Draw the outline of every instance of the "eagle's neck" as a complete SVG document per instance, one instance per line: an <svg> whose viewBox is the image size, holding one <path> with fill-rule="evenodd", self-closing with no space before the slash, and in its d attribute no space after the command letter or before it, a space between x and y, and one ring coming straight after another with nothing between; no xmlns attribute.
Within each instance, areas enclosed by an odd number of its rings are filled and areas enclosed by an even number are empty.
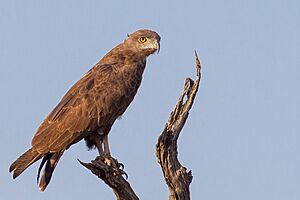
<svg viewBox="0 0 300 200"><path fill-rule="evenodd" d="M101 59L99 63L102 64L112 64L119 63L121 62L125 64L130 63L136 63L145 62L146 59L148 55L144 54L143 53L134 51L135 50L131 48L123 43L120 44L114 48L109 52Z"/></svg>
<svg viewBox="0 0 300 200"><path fill-rule="evenodd" d="M146 55L142 55L138 53L135 52L122 43L114 48L109 52L100 60L98 64L101 66L102 65L110 65L114 70L118 79L124 81L125 86L126 85L128 84L132 86L133 86L133 84L136 91L141 82L143 73L146 65Z"/></svg>

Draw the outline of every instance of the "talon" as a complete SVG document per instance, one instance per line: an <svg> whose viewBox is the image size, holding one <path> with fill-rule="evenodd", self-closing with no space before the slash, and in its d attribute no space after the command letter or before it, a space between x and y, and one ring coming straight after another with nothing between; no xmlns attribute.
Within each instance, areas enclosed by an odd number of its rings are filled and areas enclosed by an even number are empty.
<svg viewBox="0 0 300 200"><path fill-rule="evenodd" d="M122 176L125 175L126 179L128 179L128 175L127 174L124 170L124 164L120 163L115 159L115 162L119 172Z"/></svg>
<svg viewBox="0 0 300 200"><path fill-rule="evenodd" d="M128 177L128 176L126 172L122 170L121 172L120 170L120 172L123 177L124 174L127 181Z"/></svg>
<svg viewBox="0 0 300 200"><path fill-rule="evenodd" d="M124 164L120 163L117 162L117 165L119 169L123 171L124 169Z"/></svg>

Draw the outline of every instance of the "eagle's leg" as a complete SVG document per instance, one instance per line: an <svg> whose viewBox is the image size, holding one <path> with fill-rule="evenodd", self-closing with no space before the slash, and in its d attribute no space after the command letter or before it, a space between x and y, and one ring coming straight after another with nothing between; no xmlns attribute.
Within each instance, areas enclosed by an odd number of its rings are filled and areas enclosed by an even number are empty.
<svg viewBox="0 0 300 200"><path fill-rule="evenodd" d="M103 139L98 139L100 140L96 140L95 143L98 150L100 156L103 156L104 155L103 146Z"/></svg>
<svg viewBox="0 0 300 200"><path fill-rule="evenodd" d="M106 156L110 157L110 152L108 140L108 135L106 135L103 137L103 141L104 153Z"/></svg>
<svg viewBox="0 0 300 200"><path fill-rule="evenodd" d="M104 154L105 160L104 162L109 166L113 165L112 164L110 159L111 159L109 147L108 140L108 135L106 135L108 134L104 135L103 140L103 144Z"/></svg>
<svg viewBox="0 0 300 200"><path fill-rule="evenodd" d="M103 152L102 156L103 155L105 159L104 161L108 166L112 166L113 165L118 169L121 174L127 176L126 172L123 171L124 167L125 166L121 163L120 163L110 155L110 150L108 140L108 134L111 128L111 126L110 126L103 130L103 131L101 135L103 135L102 140Z"/></svg>
<svg viewBox="0 0 300 200"><path fill-rule="evenodd" d="M106 134L103 138L103 143L105 159L105 163L110 166L111 166L113 161L114 164L121 174L126 176L127 177L128 177L125 171L123 171L124 167L124 165L123 164L118 162L117 160L110 156L110 152L108 140L108 134Z"/></svg>

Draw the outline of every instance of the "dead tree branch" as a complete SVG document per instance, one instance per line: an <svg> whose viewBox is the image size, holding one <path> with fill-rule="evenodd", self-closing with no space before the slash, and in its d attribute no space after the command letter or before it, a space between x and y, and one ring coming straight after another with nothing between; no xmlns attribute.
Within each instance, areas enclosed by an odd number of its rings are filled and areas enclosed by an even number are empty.
<svg viewBox="0 0 300 200"><path fill-rule="evenodd" d="M111 157L110 158L106 157L106 158L98 156L95 160L91 161L91 163L84 163L79 160L80 163L87 168L94 174L100 178L112 189L116 196L116 200L140 200L134 192L129 183L124 179L123 175L125 174L127 179L127 175L121 168L120 170L120 166L123 167L123 165L119 164L117 160Z"/></svg>
<svg viewBox="0 0 300 200"><path fill-rule="evenodd" d="M190 78L186 78L183 92L178 101L168 120L162 133L159 137L156 147L156 154L158 161L161 166L165 180L169 188L170 193L169 198L171 200L190 200L190 195L189 186L192 180L191 171L187 172L185 167L181 165L177 157L178 153L177 148L177 141L180 133L188 117L189 111L193 104L199 85L201 77L201 66L196 52L195 51L197 74L198 78L195 82ZM123 164L119 164L117 160L111 157L98 157L90 163L86 163L79 161L80 163L101 179L114 191L117 200L137 200L139 199L128 182L124 179L123 175L128 175L119 167L123 168ZM188 97L184 103L184 97Z"/></svg>
<svg viewBox="0 0 300 200"><path fill-rule="evenodd" d="M158 162L160 165L167 185L169 189L169 200L190 200L190 193L189 186L192 181L192 176L191 171L187 172L186 168L182 166L178 159L177 142L178 138L183 127L188 117L189 113L194 101L199 85L201 78L201 67L199 59L197 54L195 51L196 63L197 75L198 79L194 82L190 77L185 80L184 88L182 94L179 98L177 103L174 109L171 113L168 121L162 133L159 137L156 147L156 155ZM184 97L187 96L187 100L184 103Z"/></svg>

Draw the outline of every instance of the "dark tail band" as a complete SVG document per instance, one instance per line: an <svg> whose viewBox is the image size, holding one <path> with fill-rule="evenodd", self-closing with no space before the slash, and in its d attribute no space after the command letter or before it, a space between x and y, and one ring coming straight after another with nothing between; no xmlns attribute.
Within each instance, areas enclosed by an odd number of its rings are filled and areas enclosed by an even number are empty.
<svg viewBox="0 0 300 200"><path fill-rule="evenodd" d="M45 164L44 170L40 179L39 186L40 191L44 191L48 185L50 181L54 170L58 162L64 151L59 151L61 152L51 153L44 157L39 168L38 175L38 180L39 178L41 169L42 169Z"/></svg>
<svg viewBox="0 0 300 200"><path fill-rule="evenodd" d="M9 172L13 172L13 179L17 178L19 175L31 165L40 159L43 158L43 159L38 170L38 174L37 179L39 180L41 170L42 170L43 166L44 168L41 178L39 182L39 190L44 191L49 183L51 179L54 170L58 162L64 151L61 151L44 155L40 154L36 151L35 151L31 148L19 157L16 161L12 163L9 169Z"/></svg>

